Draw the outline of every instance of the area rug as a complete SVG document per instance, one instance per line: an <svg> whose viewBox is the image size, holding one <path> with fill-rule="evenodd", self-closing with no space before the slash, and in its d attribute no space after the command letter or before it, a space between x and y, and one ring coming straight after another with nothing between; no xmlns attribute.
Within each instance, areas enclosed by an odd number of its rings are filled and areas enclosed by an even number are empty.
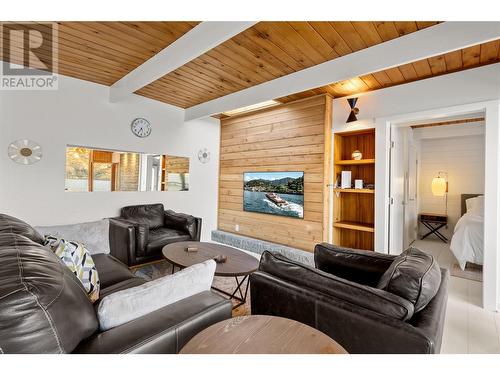
<svg viewBox="0 0 500 375"><path fill-rule="evenodd" d="M483 277L482 267L483 266L469 263L466 264L465 270L462 270L456 262L452 267L451 271L451 275L453 276L462 278L474 281L483 282Z"/></svg>
<svg viewBox="0 0 500 375"><path fill-rule="evenodd" d="M172 273L172 265L166 261L161 261L133 269L132 272L137 276L149 281ZM237 285L234 277L223 277L215 276L212 286L232 294ZM233 310L233 316L250 315L250 289L248 292L247 299L245 304ZM244 291L246 287L247 281L242 285L242 290ZM236 305L239 301L233 300L233 305ZM229 297L223 295L224 299ZM216 290L214 292L219 294ZM177 267L175 271L178 271Z"/></svg>

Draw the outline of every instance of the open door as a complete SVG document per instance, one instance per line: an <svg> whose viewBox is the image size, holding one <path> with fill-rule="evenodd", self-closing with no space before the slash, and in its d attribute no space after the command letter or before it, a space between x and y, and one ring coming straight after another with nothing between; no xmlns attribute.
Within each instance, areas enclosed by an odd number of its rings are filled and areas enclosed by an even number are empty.
<svg viewBox="0 0 500 375"><path fill-rule="evenodd" d="M403 248L406 249L417 239L418 231L418 203L417 199L418 189L418 150L413 137L413 129L408 127L406 132L407 158L407 166L405 176L405 187L404 212L404 233Z"/></svg>

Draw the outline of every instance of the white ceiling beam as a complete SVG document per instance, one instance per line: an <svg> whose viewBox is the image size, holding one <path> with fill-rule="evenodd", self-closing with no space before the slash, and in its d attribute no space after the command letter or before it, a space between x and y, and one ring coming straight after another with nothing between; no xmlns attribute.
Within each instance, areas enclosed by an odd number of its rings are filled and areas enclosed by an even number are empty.
<svg viewBox="0 0 500 375"><path fill-rule="evenodd" d="M500 22L445 22L440 24L370 47L282 77L203 103L188 108L185 113L185 121L205 117L269 100L278 98L360 76L446 53L500 38Z"/></svg>
<svg viewBox="0 0 500 375"><path fill-rule="evenodd" d="M165 48L139 66L116 82L110 88L110 101L115 102L123 99L130 94L149 84L180 67L254 25L257 22L217 22L202 22Z"/></svg>

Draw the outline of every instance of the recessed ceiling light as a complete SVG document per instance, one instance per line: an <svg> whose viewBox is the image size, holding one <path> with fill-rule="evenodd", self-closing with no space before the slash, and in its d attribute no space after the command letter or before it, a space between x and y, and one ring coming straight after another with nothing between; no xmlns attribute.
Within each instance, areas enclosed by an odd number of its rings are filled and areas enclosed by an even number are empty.
<svg viewBox="0 0 500 375"><path fill-rule="evenodd" d="M226 116L234 116L234 115L252 111L269 107L280 104L280 103L275 100L269 100L267 101L247 106L232 110L221 113Z"/></svg>

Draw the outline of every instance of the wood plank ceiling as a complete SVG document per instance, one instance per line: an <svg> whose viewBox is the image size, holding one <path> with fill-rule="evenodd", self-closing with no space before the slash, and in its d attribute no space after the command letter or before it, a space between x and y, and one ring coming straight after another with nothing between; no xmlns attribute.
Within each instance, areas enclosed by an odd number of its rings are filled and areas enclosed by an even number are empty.
<svg viewBox="0 0 500 375"><path fill-rule="evenodd" d="M199 23L197 22L58 22L58 70L60 74L110 86L124 76L179 38ZM17 47L17 52L12 57L11 62L23 64L21 48ZM39 31L45 35L50 31L48 26L41 24ZM6 35L2 35L3 41Z"/></svg>
<svg viewBox="0 0 500 375"><path fill-rule="evenodd" d="M312 66L431 26L438 22L416 22L412 21L396 22L261 22L154 82L137 91L137 94L181 107L187 108ZM196 26L199 22L59 22L58 62L60 74L110 86L135 68ZM339 97L409 82L500 61L500 40L491 42L438 56L341 82L334 82L330 85L277 99L283 102L287 102L328 92L335 97ZM22 52L19 47L11 58L12 62L21 63Z"/></svg>

